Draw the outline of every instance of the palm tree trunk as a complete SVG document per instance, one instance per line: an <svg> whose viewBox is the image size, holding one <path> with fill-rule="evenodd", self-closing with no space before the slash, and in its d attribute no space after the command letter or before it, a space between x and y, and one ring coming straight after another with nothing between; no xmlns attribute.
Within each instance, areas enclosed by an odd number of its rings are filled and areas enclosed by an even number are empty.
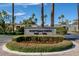
<svg viewBox="0 0 79 59"><path fill-rule="evenodd" d="M41 18L42 22L41 27L44 27L44 4L42 2L41 6L42 4L41 11Z"/></svg>
<svg viewBox="0 0 79 59"><path fill-rule="evenodd" d="M13 31L14 33L14 3L12 3L12 21Z"/></svg>
<svg viewBox="0 0 79 59"><path fill-rule="evenodd" d="M79 29L79 4L77 4L77 8L78 16L78 31Z"/></svg>
<svg viewBox="0 0 79 59"><path fill-rule="evenodd" d="M54 27L54 3L52 3L52 7L51 18L51 27Z"/></svg>

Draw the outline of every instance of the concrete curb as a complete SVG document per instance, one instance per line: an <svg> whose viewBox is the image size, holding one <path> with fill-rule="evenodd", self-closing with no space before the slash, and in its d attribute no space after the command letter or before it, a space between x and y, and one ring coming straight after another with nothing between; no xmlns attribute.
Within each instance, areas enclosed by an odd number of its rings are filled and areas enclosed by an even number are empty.
<svg viewBox="0 0 79 59"><path fill-rule="evenodd" d="M9 53L13 53L16 54L21 55L34 56L38 56L49 55L62 54L66 53L64 52L69 52L75 50L73 49L78 48L76 46L78 45L73 41L72 41L75 46L74 48L63 51L56 52L52 52L40 53L26 53L17 51L13 51L7 48L5 43L2 47L3 50Z"/></svg>

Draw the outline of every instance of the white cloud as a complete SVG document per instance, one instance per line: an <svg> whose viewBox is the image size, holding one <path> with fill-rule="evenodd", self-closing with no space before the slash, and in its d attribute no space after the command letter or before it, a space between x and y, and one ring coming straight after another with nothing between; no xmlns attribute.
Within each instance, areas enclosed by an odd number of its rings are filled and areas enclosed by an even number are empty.
<svg viewBox="0 0 79 59"><path fill-rule="evenodd" d="M24 7L25 8L27 8L29 4L30 5L39 5L41 3L14 3L15 7L16 5L20 5ZM0 7L12 6L12 3L0 3Z"/></svg>
<svg viewBox="0 0 79 59"><path fill-rule="evenodd" d="M18 12L13 14L16 16L22 16L26 14L23 12ZM12 15L12 12L8 12L8 11L6 12L10 15Z"/></svg>
<svg viewBox="0 0 79 59"><path fill-rule="evenodd" d="M41 3L30 3L27 5L39 5Z"/></svg>
<svg viewBox="0 0 79 59"><path fill-rule="evenodd" d="M26 14L23 12L19 12L14 14L16 16L22 16Z"/></svg>
<svg viewBox="0 0 79 59"><path fill-rule="evenodd" d="M26 5L24 6L29 5L38 5L42 3L14 3L14 5L24 5L22 6ZM0 6L11 6L12 3L0 3ZM43 3L46 5L48 3Z"/></svg>
<svg viewBox="0 0 79 59"><path fill-rule="evenodd" d="M0 3L0 7L11 6L11 4L9 3Z"/></svg>
<svg viewBox="0 0 79 59"><path fill-rule="evenodd" d="M15 5L39 5L41 3L15 3Z"/></svg>
<svg viewBox="0 0 79 59"><path fill-rule="evenodd" d="M31 16L29 14L28 16L24 16L23 19L27 19Z"/></svg>
<svg viewBox="0 0 79 59"><path fill-rule="evenodd" d="M27 8L29 4L30 5L39 5L41 3L15 3L15 5L20 5L24 7L25 8Z"/></svg>

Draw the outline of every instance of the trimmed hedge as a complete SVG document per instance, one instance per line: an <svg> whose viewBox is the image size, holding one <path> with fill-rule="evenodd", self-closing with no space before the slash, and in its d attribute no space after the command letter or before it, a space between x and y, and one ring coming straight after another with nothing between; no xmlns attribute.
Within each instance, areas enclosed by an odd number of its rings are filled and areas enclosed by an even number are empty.
<svg viewBox="0 0 79 59"><path fill-rule="evenodd" d="M57 36L49 36L43 35L41 36L35 35L33 36L18 36L13 38L13 41L20 42L44 42L42 43L51 42L55 42L56 43L61 42L66 38L59 36L55 37Z"/></svg>
<svg viewBox="0 0 79 59"><path fill-rule="evenodd" d="M21 32L1 32L0 30L0 35L23 35L23 33Z"/></svg>
<svg viewBox="0 0 79 59"><path fill-rule="evenodd" d="M63 35L67 34L67 29L64 27L57 27L56 29L56 33L59 34Z"/></svg>
<svg viewBox="0 0 79 59"><path fill-rule="evenodd" d="M6 47L7 45L7 49L8 48L11 50L22 52L51 52L60 51L71 48L73 45L74 44L70 41L66 40L63 41L59 43L53 44L27 44L27 46L25 42L23 45L20 43L18 43L14 41L7 43Z"/></svg>

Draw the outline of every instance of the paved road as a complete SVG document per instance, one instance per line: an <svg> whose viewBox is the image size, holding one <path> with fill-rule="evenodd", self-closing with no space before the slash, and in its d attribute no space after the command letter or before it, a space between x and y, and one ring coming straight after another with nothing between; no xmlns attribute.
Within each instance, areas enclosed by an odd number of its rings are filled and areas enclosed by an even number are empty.
<svg viewBox="0 0 79 59"><path fill-rule="evenodd" d="M0 56L19 56L16 54L14 54L6 52L2 50L2 46L7 42L11 40L12 36L4 35L0 35ZM76 48L71 51L63 53L57 54L50 54L50 56L79 56L79 40L75 40L74 42L75 42L77 46L75 47ZM72 37L73 37L73 36L72 35ZM79 39L79 36L78 37Z"/></svg>
<svg viewBox="0 0 79 59"><path fill-rule="evenodd" d="M11 40L12 36L2 35L0 35L0 56L16 56L16 54L8 53L2 50L2 46L7 42Z"/></svg>
<svg viewBox="0 0 79 59"><path fill-rule="evenodd" d="M79 39L79 34L69 34L64 36L66 37L64 38L69 38L73 40Z"/></svg>

